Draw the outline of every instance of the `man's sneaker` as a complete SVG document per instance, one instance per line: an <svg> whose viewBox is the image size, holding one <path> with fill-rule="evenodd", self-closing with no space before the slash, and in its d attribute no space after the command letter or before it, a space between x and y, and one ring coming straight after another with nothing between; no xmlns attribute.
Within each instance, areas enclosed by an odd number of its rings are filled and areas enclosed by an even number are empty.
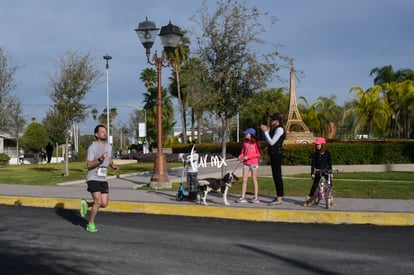
<svg viewBox="0 0 414 275"><path fill-rule="evenodd" d="M247 201L245 197L241 197L235 201L238 203L243 203L247 202Z"/></svg>
<svg viewBox="0 0 414 275"><path fill-rule="evenodd" d="M250 202L254 204L259 203L260 203L259 199L255 197L253 199L252 198Z"/></svg>
<svg viewBox="0 0 414 275"><path fill-rule="evenodd" d="M87 213L88 209L88 205L86 201L87 200L82 199L81 202L80 216L83 217L85 217Z"/></svg>
<svg viewBox="0 0 414 275"><path fill-rule="evenodd" d="M95 226L95 224L92 224L88 223L86 229L87 231L93 233L98 232L98 231Z"/></svg>
<svg viewBox="0 0 414 275"><path fill-rule="evenodd" d="M282 203L282 201L277 199L276 197L275 199L268 203L268 205L281 205Z"/></svg>

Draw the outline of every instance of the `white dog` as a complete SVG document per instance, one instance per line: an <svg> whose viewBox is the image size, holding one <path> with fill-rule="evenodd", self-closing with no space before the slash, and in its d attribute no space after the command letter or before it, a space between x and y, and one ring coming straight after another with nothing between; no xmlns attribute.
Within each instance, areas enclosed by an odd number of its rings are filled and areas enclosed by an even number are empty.
<svg viewBox="0 0 414 275"><path fill-rule="evenodd" d="M207 178L198 180L198 183L202 197L200 203L203 205L208 205L206 201L207 194L212 190L216 191L220 190L223 195L223 200L225 205L230 205L230 204L227 200L227 194L230 187L231 189L232 183L236 180L238 180L238 177L233 174L235 173L227 172L222 179L212 178Z"/></svg>

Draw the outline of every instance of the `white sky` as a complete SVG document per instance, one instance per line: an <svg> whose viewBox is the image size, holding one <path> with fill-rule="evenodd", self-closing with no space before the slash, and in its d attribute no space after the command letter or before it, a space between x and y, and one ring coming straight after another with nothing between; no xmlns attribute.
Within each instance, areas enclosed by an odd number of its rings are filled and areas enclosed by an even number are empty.
<svg viewBox="0 0 414 275"><path fill-rule="evenodd" d="M180 28L189 29L195 26L189 19L202 6L203 0L148 1L136 0L67 0L1 0L0 5L0 45L19 69L15 76L18 86L15 92L23 101L24 112L28 122L34 116L39 123L52 103L48 96L50 90L47 74L53 74L55 69L53 62L70 49L96 54L98 62L102 62L102 72L105 73L105 60L101 57L108 53L113 58L110 62L109 77L110 106L118 108L119 117L114 124L128 124L130 111L143 106L144 84L138 79L142 70L150 66L146 64L145 51L134 31L138 24L147 17L159 27L168 24L169 20ZM312 104L318 97L336 94L338 105L353 98L348 89L356 85L365 89L371 86L373 79L368 75L372 68L392 65L395 70L406 68L414 69L413 53L414 37L411 30L414 25L414 0L405 0L252 0L246 2L256 5L279 19L275 26L267 29L266 37L269 43L280 43L282 53L294 59L294 67L304 72L300 82L296 82L296 95L305 97ZM96 105L101 112L106 105L106 76L84 100L85 104ZM91 132L96 123L91 118L80 126L83 132ZM163 85L167 85L170 69L163 69ZM215 11L215 1L208 1L210 12ZM269 87L287 86L287 83L270 83ZM163 49L158 39L152 50ZM282 72L282 77L289 80L289 71Z"/></svg>

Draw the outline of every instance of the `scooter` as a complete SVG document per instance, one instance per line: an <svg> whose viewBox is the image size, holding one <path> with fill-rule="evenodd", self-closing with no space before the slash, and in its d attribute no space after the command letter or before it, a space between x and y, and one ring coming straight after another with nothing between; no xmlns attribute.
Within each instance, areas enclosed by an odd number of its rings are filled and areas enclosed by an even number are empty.
<svg viewBox="0 0 414 275"><path fill-rule="evenodd" d="M189 196L188 192L186 192L183 184L184 180L185 173L186 169L186 167L184 164L181 177L179 184L179 188L178 191L176 195L176 200L178 201L182 201L184 199L188 198Z"/></svg>

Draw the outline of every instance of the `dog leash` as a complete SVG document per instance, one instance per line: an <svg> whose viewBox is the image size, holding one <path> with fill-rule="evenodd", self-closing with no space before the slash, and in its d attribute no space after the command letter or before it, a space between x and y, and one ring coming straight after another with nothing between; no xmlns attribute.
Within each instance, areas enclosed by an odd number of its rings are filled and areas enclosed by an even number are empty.
<svg viewBox="0 0 414 275"><path fill-rule="evenodd" d="M233 169L232 173L236 172L235 171L239 166L241 162L238 161L238 162L237 166Z"/></svg>

